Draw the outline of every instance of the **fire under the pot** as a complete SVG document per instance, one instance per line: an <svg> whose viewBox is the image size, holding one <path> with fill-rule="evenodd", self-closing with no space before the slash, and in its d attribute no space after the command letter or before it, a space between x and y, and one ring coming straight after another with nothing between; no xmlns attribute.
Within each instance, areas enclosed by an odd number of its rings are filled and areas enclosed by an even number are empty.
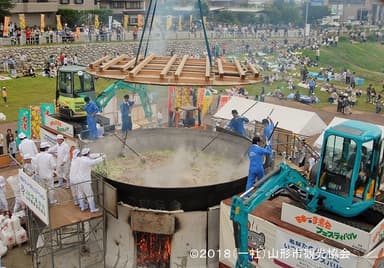
<svg viewBox="0 0 384 268"><path fill-rule="evenodd" d="M137 268L170 268L171 240L171 235L159 234L150 233L142 232L134 232L136 243L136 251L137 249L136 258Z"/></svg>

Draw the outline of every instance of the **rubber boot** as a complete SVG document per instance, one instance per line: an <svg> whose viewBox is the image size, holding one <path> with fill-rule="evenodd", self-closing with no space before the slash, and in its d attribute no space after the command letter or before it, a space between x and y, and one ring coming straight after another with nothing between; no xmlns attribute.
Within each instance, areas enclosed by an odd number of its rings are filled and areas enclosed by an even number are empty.
<svg viewBox="0 0 384 268"><path fill-rule="evenodd" d="M99 211L99 208L96 208L95 203L93 200L90 202L89 201L90 211L92 213L94 213Z"/></svg>
<svg viewBox="0 0 384 268"><path fill-rule="evenodd" d="M79 202L79 204L81 211L84 211L88 209L88 206L86 204L84 199L80 199Z"/></svg>
<svg viewBox="0 0 384 268"><path fill-rule="evenodd" d="M63 184L63 178L58 178L58 183L56 187L61 187Z"/></svg>

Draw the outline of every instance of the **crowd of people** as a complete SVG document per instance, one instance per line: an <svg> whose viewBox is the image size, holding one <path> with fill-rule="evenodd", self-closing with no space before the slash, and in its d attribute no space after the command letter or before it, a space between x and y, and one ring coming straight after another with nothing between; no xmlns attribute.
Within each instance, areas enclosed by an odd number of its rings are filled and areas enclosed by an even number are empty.
<svg viewBox="0 0 384 268"><path fill-rule="evenodd" d="M15 158L18 151L22 160L22 165L23 171L41 185L47 189L49 202L52 206L58 203L56 192L61 188L71 189L74 205L79 206L81 211L85 211L89 209L92 213L99 211L95 204L94 195L91 185L91 168L105 160L105 155L92 153L89 148L82 148L82 150L74 148L70 148L63 135L59 134L56 137L56 144L53 146L46 142L41 142L38 149L34 141L26 137L24 133L19 134L20 143L17 149L14 135L10 129L8 129L6 138L9 145L9 153ZM16 200L16 204L14 208L14 213L23 208L21 200ZM0 208L3 210L8 210L8 204L6 203ZM20 196L15 193L16 197Z"/></svg>

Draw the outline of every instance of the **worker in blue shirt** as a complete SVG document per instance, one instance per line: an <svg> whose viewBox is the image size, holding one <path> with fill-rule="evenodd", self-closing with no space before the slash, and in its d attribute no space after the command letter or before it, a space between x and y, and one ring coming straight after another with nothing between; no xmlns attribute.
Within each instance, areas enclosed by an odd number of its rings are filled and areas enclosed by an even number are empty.
<svg viewBox="0 0 384 268"><path fill-rule="evenodd" d="M249 119L245 117L239 116L238 111L236 110L232 110L232 115L233 117L229 123L228 127L234 132L242 136L246 137L246 133L244 127L244 122L247 123L249 122Z"/></svg>
<svg viewBox="0 0 384 268"><path fill-rule="evenodd" d="M252 144L248 151L248 156L250 161L248 177L246 187L246 191L250 189L255 183L256 179L259 180L263 178L265 174L264 175L263 159L263 155L270 155L272 151L271 147L268 140L265 148L264 148L260 146L261 142L261 137L257 136L252 139Z"/></svg>
<svg viewBox="0 0 384 268"><path fill-rule="evenodd" d="M129 133L127 132L132 130L132 124L131 111L134 104L134 102L129 100L129 95L124 95L124 101L120 104L120 108L122 123L122 133L126 135L125 136Z"/></svg>
<svg viewBox="0 0 384 268"><path fill-rule="evenodd" d="M268 115L268 117L262 120L262 123L264 128L263 133L265 141L266 143L269 140L270 145L272 146L272 136L271 136L273 132L274 127L274 123L270 117Z"/></svg>
<svg viewBox="0 0 384 268"><path fill-rule="evenodd" d="M88 96L84 98L84 100L86 104L84 108L84 109L87 113L87 122L89 133L89 139L96 139L97 137L97 129L96 125L97 121L96 115L99 111L99 110L96 104L93 101L92 102Z"/></svg>

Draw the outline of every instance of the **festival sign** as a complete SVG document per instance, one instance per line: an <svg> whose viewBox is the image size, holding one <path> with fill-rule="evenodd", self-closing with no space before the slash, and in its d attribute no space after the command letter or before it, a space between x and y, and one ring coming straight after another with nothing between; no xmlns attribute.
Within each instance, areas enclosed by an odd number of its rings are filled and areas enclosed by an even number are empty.
<svg viewBox="0 0 384 268"><path fill-rule="evenodd" d="M366 253L376 246L380 241L377 237L383 236L384 232L384 219L374 228L369 232L356 228L334 220L308 211L286 203L283 203L282 209L281 220L324 237L338 242Z"/></svg>
<svg viewBox="0 0 384 268"><path fill-rule="evenodd" d="M19 108L18 123L18 132L19 134L22 133L26 135L27 137L31 137L31 112L29 108Z"/></svg>
<svg viewBox="0 0 384 268"><path fill-rule="evenodd" d="M357 268L357 257L347 250L345 249L339 249L311 239L287 231L279 228L276 230L275 245L275 250L269 252L270 256L267 257L274 259L274 263L282 267L306 267L327 268L331 267L350 268Z"/></svg>
<svg viewBox="0 0 384 268"><path fill-rule="evenodd" d="M41 114L40 107L38 106L32 106L31 109L31 135L32 139L40 139L40 130L41 118Z"/></svg>
<svg viewBox="0 0 384 268"><path fill-rule="evenodd" d="M49 115L45 115L45 121L44 125L56 131L67 135L71 137L74 137L74 129L72 125L57 119Z"/></svg>
<svg viewBox="0 0 384 268"><path fill-rule="evenodd" d="M55 112L55 108L53 104L51 103L43 103L40 105L41 117L41 124L44 125L45 125L45 116L48 115L53 114Z"/></svg>
<svg viewBox="0 0 384 268"><path fill-rule="evenodd" d="M48 197L47 190L26 174L20 169L19 172L20 189L21 199L35 215L41 219L45 224L49 225L49 214Z"/></svg>

